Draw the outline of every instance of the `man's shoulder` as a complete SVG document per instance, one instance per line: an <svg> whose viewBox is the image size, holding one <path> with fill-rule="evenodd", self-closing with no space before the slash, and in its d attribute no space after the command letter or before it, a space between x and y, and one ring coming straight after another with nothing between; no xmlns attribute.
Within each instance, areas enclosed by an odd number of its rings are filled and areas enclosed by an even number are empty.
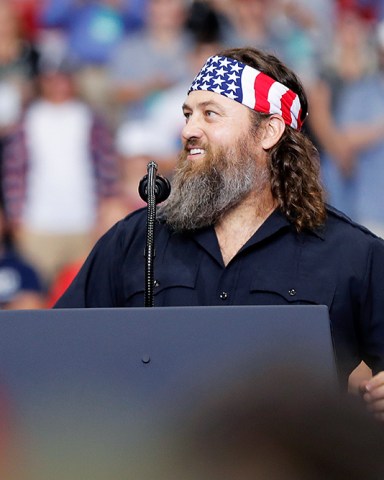
<svg viewBox="0 0 384 480"><path fill-rule="evenodd" d="M351 236L351 238L355 235L360 237L379 241L384 242L384 240L368 228L365 226L352 219L347 215L345 213L330 205L326 205L327 213L327 224L329 228L326 230L331 230L336 229L342 232L345 231L345 233Z"/></svg>
<svg viewBox="0 0 384 480"><path fill-rule="evenodd" d="M123 218L115 224L114 229L119 232L119 231L130 232L134 235L143 233L147 231L148 218L147 207L143 207L135 210L129 213ZM165 226L163 221L157 219L155 225L158 230L162 230L167 229Z"/></svg>
<svg viewBox="0 0 384 480"><path fill-rule="evenodd" d="M119 220L100 236L95 245L94 250L96 252L104 251L113 252L116 254L130 246L137 244L145 246L145 242L147 229L147 219L146 208L141 208L129 213L124 217Z"/></svg>
<svg viewBox="0 0 384 480"><path fill-rule="evenodd" d="M122 218L114 225L109 229L108 233L112 234L112 233L116 234L123 231L127 232L128 230L132 232L142 230L140 229L145 228L147 219L147 208L143 207L130 212L124 217Z"/></svg>
<svg viewBox="0 0 384 480"><path fill-rule="evenodd" d="M143 208L138 208L130 212L123 218L122 218L121 222L125 223L145 221L146 220L147 208L145 207L141 207Z"/></svg>

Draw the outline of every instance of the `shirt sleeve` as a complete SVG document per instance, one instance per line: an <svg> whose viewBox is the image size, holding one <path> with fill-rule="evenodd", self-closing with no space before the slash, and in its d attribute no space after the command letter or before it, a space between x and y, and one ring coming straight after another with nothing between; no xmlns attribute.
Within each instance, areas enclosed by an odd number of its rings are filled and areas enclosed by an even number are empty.
<svg viewBox="0 0 384 480"><path fill-rule="evenodd" d="M146 208L135 211L109 229L97 242L69 287L52 308L102 308L121 307L125 306L124 285L124 277L135 274L134 259L144 264L143 254L145 245L146 225Z"/></svg>
<svg viewBox="0 0 384 480"><path fill-rule="evenodd" d="M373 243L368 257L364 283L366 286L362 300L362 313L359 328L361 332L362 344L361 346L363 359L373 371L374 374L384 370L384 242L380 239L376 239Z"/></svg>
<svg viewBox="0 0 384 480"><path fill-rule="evenodd" d="M12 221L20 221L21 219L26 196L26 180L28 165L28 157L26 144L25 133L22 121L6 139L3 154L2 174L3 178L3 189L5 208L8 218Z"/></svg>
<svg viewBox="0 0 384 480"><path fill-rule="evenodd" d="M115 226L100 238L92 250L72 282L52 308L102 308L117 307L120 303L118 299L121 288L121 278L117 252L118 248L117 234Z"/></svg>
<svg viewBox="0 0 384 480"><path fill-rule="evenodd" d="M90 138L92 158L94 167L97 189L98 198L101 199L117 195L118 191L118 163L117 154L114 145L113 137L106 123L100 116L94 115Z"/></svg>

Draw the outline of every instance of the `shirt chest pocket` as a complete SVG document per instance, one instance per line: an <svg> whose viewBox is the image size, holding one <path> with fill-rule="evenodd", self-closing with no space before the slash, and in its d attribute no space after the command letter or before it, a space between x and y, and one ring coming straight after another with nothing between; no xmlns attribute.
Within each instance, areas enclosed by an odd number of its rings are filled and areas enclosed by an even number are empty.
<svg viewBox="0 0 384 480"><path fill-rule="evenodd" d="M160 265L154 269L154 281L153 290L155 306L190 306L197 305L196 283L197 271L197 265L194 265L192 269L186 267L175 263L174 265L170 265L164 266ZM125 290L125 302L126 306L144 306L144 301L145 283L144 274L140 274L133 278L127 279Z"/></svg>
<svg viewBox="0 0 384 480"><path fill-rule="evenodd" d="M280 305L289 304L314 304L331 306L335 292L335 285L326 278L321 278L319 275L303 276L298 277L290 272L279 272L275 274L269 273L266 275L256 274L251 281L250 290L251 295L257 304L282 304Z"/></svg>

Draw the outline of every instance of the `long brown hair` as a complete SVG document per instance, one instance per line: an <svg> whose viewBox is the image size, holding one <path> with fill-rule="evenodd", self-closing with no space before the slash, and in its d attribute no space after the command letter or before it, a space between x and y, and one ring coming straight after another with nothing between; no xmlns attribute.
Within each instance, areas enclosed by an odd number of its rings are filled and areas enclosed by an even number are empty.
<svg viewBox="0 0 384 480"><path fill-rule="evenodd" d="M305 229L314 229L323 225L326 217L326 212L324 200L324 192L320 180L320 162L318 152L309 138L303 133L287 125L278 143L269 150L270 160L271 190L273 195L277 202L279 207L287 217L295 226L298 231ZM275 56L250 47L223 50L219 55L232 58L259 70L288 87L298 95L301 103L301 120L306 119L308 108L308 101L303 87L298 77ZM250 110L255 132L267 115Z"/></svg>

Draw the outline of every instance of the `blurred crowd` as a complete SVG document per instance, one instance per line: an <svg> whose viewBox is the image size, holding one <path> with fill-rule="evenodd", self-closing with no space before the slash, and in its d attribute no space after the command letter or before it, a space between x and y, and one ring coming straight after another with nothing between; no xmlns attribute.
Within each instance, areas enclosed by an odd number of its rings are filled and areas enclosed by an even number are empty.
<svg viewBox="0 0 384 480"><path fill-rule="evenodd" d="M0 308L49 308L72 280L93 244L115 222L133 210L144 205L138 194L138 183L145 174L149 160L156 160L161 174L170 177L180 148L180 132L184 122L181 107L191 81L207 57L226 47L250 45L273 52L298 73L306 88L310 107L304 129L319 148L323 179L329 202L379 235L384 235L384 210L381 205L384 188L384 0L0 0L0 229L1 245L0 268Z"/></svg>

